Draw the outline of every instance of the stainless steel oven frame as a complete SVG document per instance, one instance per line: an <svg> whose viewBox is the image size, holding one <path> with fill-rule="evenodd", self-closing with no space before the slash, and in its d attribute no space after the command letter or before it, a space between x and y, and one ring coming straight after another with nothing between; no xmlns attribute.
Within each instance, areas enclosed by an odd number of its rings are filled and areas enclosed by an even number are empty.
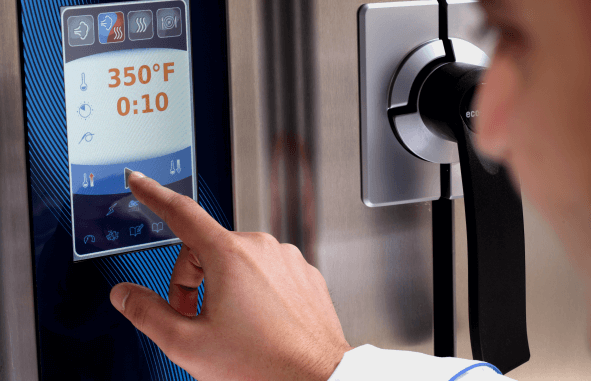
<svg viewBox="0 0 591 381"><path fill-rule="evenodd" d="M33 271L31 249L30 219L27 178L27 157L24 118L19 26L17 0L1 0L0 5L0 244L0 380L8 381L29 380L38 380L37 350L34 306Z"/></svg>

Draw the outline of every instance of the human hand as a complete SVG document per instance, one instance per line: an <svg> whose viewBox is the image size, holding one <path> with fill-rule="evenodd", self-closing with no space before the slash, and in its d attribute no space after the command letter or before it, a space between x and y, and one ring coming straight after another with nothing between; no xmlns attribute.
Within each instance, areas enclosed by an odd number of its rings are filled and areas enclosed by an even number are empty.
<svg viewBox="0 0 591 381"><path fill-rule="evenodd" d="M138 200L157 214L184 243L171 276L168 303L153 291L138 285L127 283L116 285L111 292L111 303L137 328L153 340L170 359L200 381L219 380L327 380L350 347L345 338L324 279L318 270L307 263L298 249L291 244L281 244L269 234L231 232L222 227L193 200L161 186L155 181L134 172L129 179L130 188ZM196 316L198 288L204 278L206 284L201 315Z"/></svg>

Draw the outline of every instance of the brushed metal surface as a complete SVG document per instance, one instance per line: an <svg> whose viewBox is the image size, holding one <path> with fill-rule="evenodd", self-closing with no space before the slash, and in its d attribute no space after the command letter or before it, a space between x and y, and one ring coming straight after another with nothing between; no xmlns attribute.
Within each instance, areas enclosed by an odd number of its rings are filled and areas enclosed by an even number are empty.
<svg viewBox="0 0 591 381"><path fill-rule="evenodd" d="M357 38L357 11L363 2L356 0L281 1L276 4L263 0L228 0L232 103L232 127L236 225L238 231L280 231L279 241L295 243L325 276L347 339L354 346L370 343L383 348L411 350L432 354L432 239L430 202L368 209L361 201L358 61ZM521 381L586 380L591 371L587 341L585 302L583 288L555 236L546 223L524 198L524 213L526 238L528 331L532 354L531 361L508 375ZM279 144L281 160L297 167L308 165L311 181L305 182L306 171L298 172L297 192L312 195L303 197L314 212L302 212L302 207L281 210L281 219L273 215L274 199L289 205L285 164L278 166L273 176L270 137L277 130L301 131L307 129L307 137L314 140L314 149L307 148L307 159L302 159L298 150ZM468 324L466 231L463 199L455 202L457 327L458 357L471 358ZM462 3L449 5L451 37L466 39L492 57L494 41L478 39L476 32L482 16L477 4ZM278 107L293 107L299 118L283 118L272 125L270 105L274 96ZM306 252L303 238L287 233L295 230L302 237L305 230L315 231L315 237L306 244L314 251ZM281 95L284 82L292 83L290 92ZM302 123L301 114L312 110L311 119ZM301 6L306 8L309 25L303 22ZM416 45L412 42L397 41L411 49ZM459 163L452 174L459 181Z"/></svg>
<svg viewBox="0 0 591 381"><path fill-rule="evenodd" d="M236 229L240 231L265 231L273 234L282 242L289 242L299 247L308 261L318 267L326 279L347 339L354 346L369 343L385 348L412 350L432 354L432 247L430 202L370 209L361 200L357 23L357 12L363 3L358 0L285 0L280 2L267 0L228 0L231 78L232 82L232 126ZM382 100L385 111L389 79L384 84ZM411 49L416 45L400 39L400 43ZM388 66L390 77L396 66Z"/></svg>
<svg viewBox="0 0 591 381"><path fill-rule="evenodd" d="M38 380L38 375L33 290L32 258L30 241L28 194L27 182L25 132L23 114L17 9L15 0L5 0L0 3L0 70L0 381Z"/></svg>
<svg viewBox="0 0 591 381"><path fill-rule="evenodd" d="M439 5L437 1L406 1L383 4L368 4L363 6L359 13L359 73L361 148L362 198L365 204L372 207L421 202L439 199L441 195L440 166L423 160L408 152L398 141L392 130L387 114L390 85L393 77L407 56L418 47L430 41L439 39ZM395 97L392 102L398 103L400 100Z"/></svg>
<svg viewBox="0 0 591 381"><path fill-rule="evenodd" d="M398 67L392 82L391 89L389 93L389 108L395 108L407 106L409 99L412 86L416 78L422 69L435 59L442 58L446 56L445 48L442 40L436 39L424 43L408 54L403 61Z"/></svg>
<svg viewBox="0 0 591 381"><path fill-rule="evenodd" d="M389 108L402 107L407 105L409 89L417 73L425 64L445 55L439 35L438 24L439 6L436 1L408 1L382 4L365 4L359 14L360 106L361 122L362 186L362 198L367 205L372 207L435 200L443 196L452 199L463 197L460 169L456 143L441 138L424 125L418 115L399 115L395 117L394 124L403 143L392 142L391 127L385 114L382 95L384 84L395 74L388 101ZM453 33L469 37L472 42L478 29L465 27L464 19L469 20L468 25L477 26L484 20L483 14L471 10L479 6L475 1L457 1L453 4L455 19L451 22L449 30L457 61L478 64L488 64L488 56L485 60L479 45L459 39ZM455 163L451 166L449 194L441 195L439 163ZM399 151L404 146L408 152ZM410 42L416 46L405 46Z"/></svg>
<svg viewBox="0 0 591 381"><path fill-rule="evenodd" d="M459 163L459 155L457 143L453 137L449 137L439 131L437 126L433 126L422 118L418 104L414 113L397 112L393 123L399 142L412 154L431 163L444 164ZM446 56L443 40L439 39L425 43L407 56L397 70L396 74L392 81L389 103L391 109L403 108L408 105L412 86L420 72L429 64L436 60ZM476 46L467 41L451 37L451 45L456 62L465 63L485 67L489 66L489 58ZM372 150L381 149L382 145L374 146L362 142L362 149ZM362 124L362 129L367 127L366 135L372 130L372 126ZM432 69L432 73L445 64L440 64ZM410 177L408 173L404 178L397 179L403 181ZM408 168L408 172L412 173L413 168Z"/></svg>

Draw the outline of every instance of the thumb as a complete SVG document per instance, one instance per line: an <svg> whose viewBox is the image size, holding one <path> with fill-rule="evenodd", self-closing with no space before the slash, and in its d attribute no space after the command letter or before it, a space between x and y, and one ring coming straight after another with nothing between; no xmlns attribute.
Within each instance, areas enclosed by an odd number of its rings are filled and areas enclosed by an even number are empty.
<svg viewBox="0 0 591 381"><path fill-rule="evenodd" d="M130 283L122 283L117 285L111 290L110 297L111 302L116 309L120 312L139 330L145 334L151 339L168 355L172 352L174 353L174 347L180 340L181 332L186 332L186 327L191 323L191 319L183 316L177 312L161 297L153 291L145 287Z"/></svg>

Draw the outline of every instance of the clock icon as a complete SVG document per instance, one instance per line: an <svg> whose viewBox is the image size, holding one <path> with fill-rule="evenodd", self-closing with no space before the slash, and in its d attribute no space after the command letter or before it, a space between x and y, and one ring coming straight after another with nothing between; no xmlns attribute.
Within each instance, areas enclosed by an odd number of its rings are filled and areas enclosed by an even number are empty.
<svg viewBox="0 0 591 381"><path fill-rule="evenodd" d="M89 103L84 102L86 103L81 104L78 109L78 114L84 119L86 119L91 116L93 110Z"/></svg>

